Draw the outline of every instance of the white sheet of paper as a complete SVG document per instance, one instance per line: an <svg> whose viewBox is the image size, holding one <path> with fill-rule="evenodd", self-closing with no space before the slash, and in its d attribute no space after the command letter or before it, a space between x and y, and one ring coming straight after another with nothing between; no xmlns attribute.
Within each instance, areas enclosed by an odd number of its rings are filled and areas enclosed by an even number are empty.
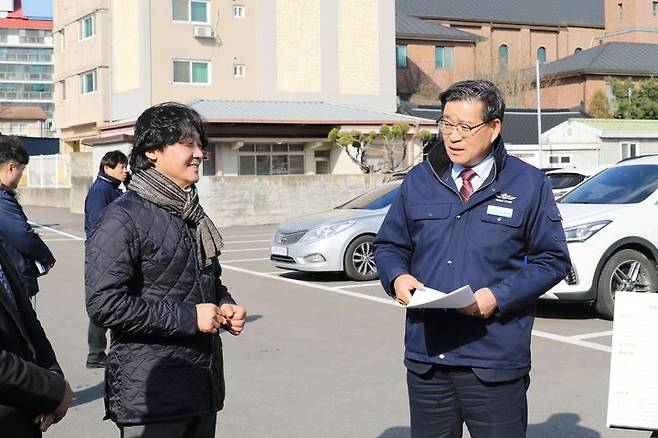
<svg viewBox="0 0 658 438"><path fill-rule="evenodd" d="M409 308L463 308L475 303L474 295L470 285L466 285L451 292L447 293L426 287L416 289L409 304L406 306Z"/></svg>
<svg viewBox="0 0 658 438"><path fill-rule="evenodd" d="M658 329L658 293L616 292L615 301L608 403L607 423L609 427L654 430L658 430L658 378L655 367L658 362L658 338L654 335Z"/></svg>

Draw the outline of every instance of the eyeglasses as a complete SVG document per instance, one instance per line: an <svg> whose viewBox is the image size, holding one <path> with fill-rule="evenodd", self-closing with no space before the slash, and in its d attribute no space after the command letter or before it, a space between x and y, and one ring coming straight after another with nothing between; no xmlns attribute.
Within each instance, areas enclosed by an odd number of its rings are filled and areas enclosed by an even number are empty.
<svg viewBox="0 0 658 438"><path fill-rule="evenodd" d="M438 122L439 131L443 134L449 134L456 129L459 134L464 137L469 137L473 135L475 130L480 127L490 122L486 122L486 121L474 126L471 126L465 123L453 124L441 118Z"/></svg>

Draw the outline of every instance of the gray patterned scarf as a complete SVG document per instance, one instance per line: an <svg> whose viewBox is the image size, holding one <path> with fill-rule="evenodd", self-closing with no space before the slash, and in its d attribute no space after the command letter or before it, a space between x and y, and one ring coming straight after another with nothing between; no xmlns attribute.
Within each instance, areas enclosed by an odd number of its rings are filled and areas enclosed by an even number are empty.
<svg viewBox="0 0 658 438"><path fill-rule="evenodd" d="M222 238L211 219L206 215L199 202L197 189L193 184L190 191L184 190L153 167L145 170L141 170L133 174L128 189L133 191L143 198L154 203L168 212L184 220L193 222L196 227L197 255L201 267L206 267L212 265L212 258L219 256L223 247Z"/></svg>

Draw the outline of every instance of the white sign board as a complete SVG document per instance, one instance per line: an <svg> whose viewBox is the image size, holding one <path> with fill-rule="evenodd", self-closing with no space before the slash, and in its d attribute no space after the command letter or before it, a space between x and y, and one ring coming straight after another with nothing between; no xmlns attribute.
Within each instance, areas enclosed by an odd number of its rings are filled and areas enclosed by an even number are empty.
<svg viewBox="0 0 658 438"><path fill-rule="evenodd" d="M615 296L615 304L607 420L608 427L614 427L634 429L658 430L658 293L617 292Z"/></svg>

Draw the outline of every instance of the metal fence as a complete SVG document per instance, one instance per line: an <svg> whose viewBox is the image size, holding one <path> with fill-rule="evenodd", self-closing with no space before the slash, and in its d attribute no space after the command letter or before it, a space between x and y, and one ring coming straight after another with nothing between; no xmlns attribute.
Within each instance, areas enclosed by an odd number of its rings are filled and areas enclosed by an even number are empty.
<svg viewBox="0 0 658 438"><path fill-rule="evenodd" d="M56 154L54 155L46 155L32 156L20 182L18 186L32 188L71 188L71 158L70 154Z"/></svg>

